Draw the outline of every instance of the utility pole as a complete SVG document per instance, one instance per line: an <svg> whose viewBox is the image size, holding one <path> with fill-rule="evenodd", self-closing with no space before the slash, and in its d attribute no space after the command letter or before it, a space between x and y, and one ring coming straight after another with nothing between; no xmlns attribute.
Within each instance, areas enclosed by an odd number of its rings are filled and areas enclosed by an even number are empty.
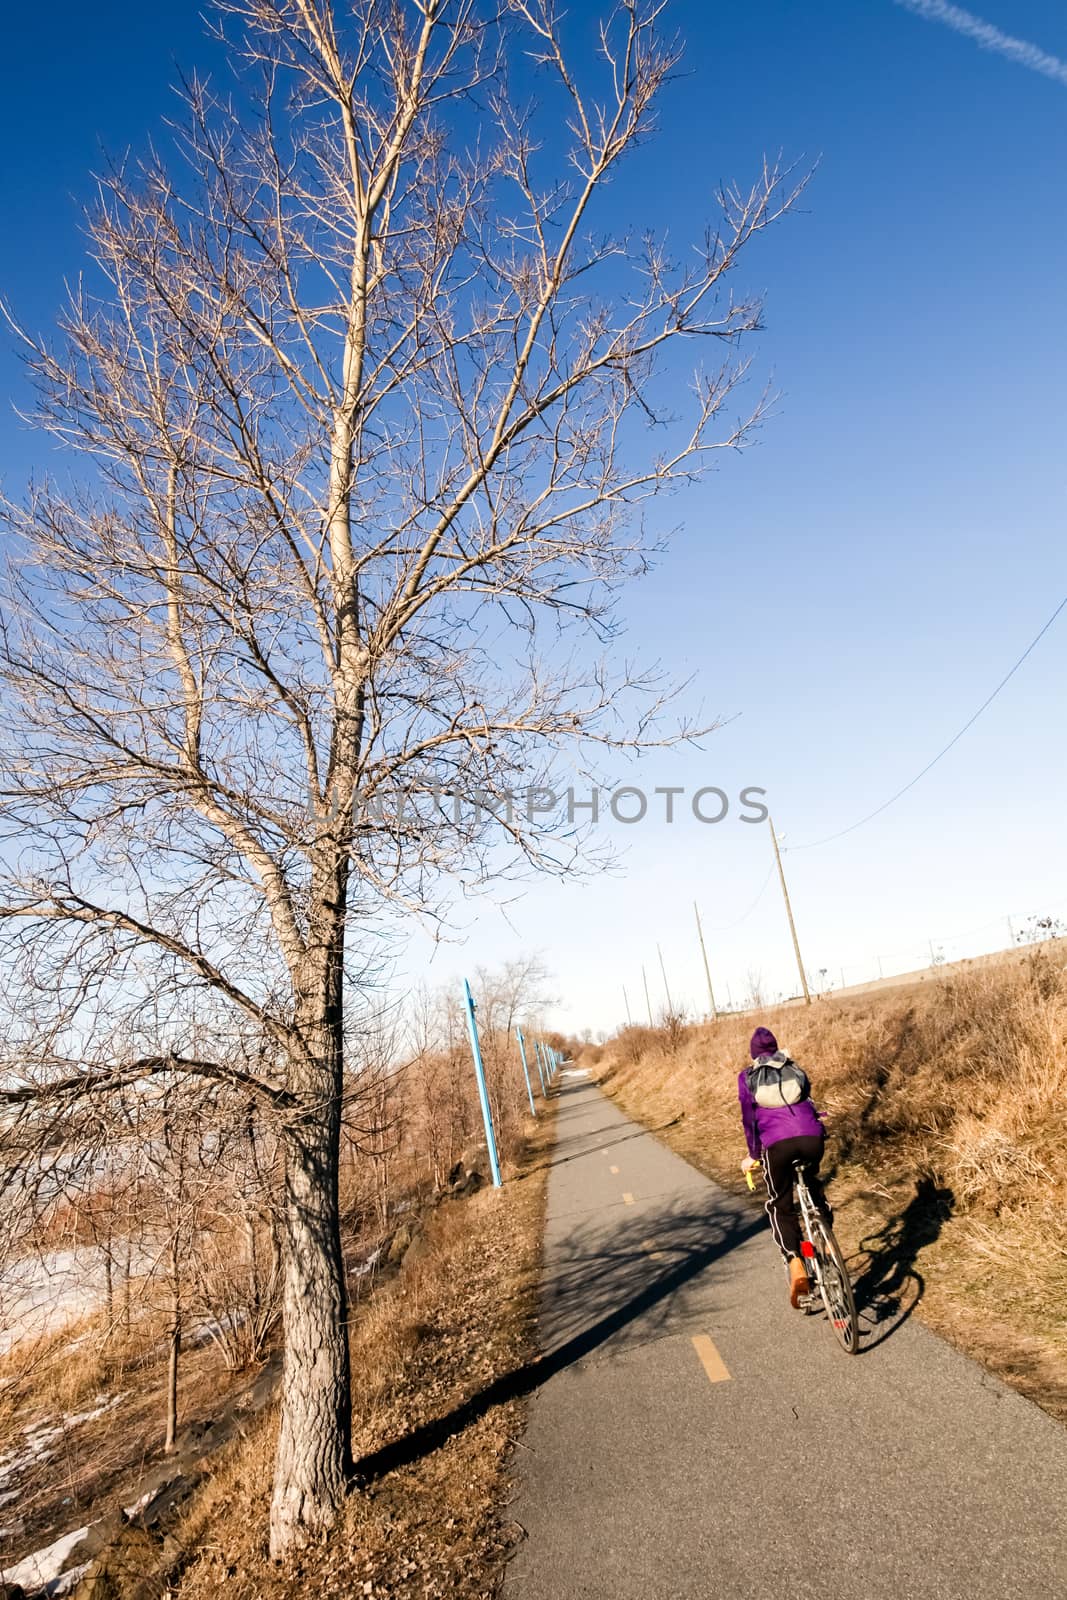
<svg viewBox="0 0 1067 1600"><path fill-rule="evenodd" d="M706 978L710 1008L710 1021L716 1021L718 1016L714 995L708 960L702 930L698 906L694 900L694 910L700 946Z"/></svg>
<svg viewBox="0 0 1067 1600"><path fill-rule="evenodd" d="M770 815L768 819L780 881L786 908L788 921L806 1005L812 1004L795 926L777 838Z"/></svg>
<svg viewBox="0 0 1067 1600"><path fill-rule="evenodd" d="M627 1020L627 1025L632 1027L632 1019L628 1001L628 997L625 985L623 985L622 989Z"/></svg>
<svg viewBox="0 0 1067 1600"><path fill-rule="evenodd" d="M641 969L647 1008L649 1023L650 1028L654 1026L653 1017L648 988L646 971L643 965Z"/></svg>
<svg viewBox="0 0 1067 1600"><path fill-rule="evenodd" d="M665 966L660 945L657 943L657 953L664 985L667 1004L667 1010L669 1014L673 1015L674 1009L667 978Z"/></svg>

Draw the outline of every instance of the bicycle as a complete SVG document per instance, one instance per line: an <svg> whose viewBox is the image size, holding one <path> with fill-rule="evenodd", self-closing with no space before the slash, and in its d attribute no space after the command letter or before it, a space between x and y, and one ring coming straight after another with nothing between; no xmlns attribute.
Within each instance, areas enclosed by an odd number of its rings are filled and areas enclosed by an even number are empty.
<svg viewBox="0 0 1067 1600"><path fill-rule="evenodd" d="M794 1176L801 1219L801 1255L815 1284L815 1290L800 1298L798 1305L808 1316L817 1312L821 1301L839 1344L847 1354L855 1354L859 1347L859 1324L852 1285L845 1259L831 1227L818 1213L804 1179L803 1161L794 1163ZM749 1189L754 1190L753 1171L745 1172Z"/></svg>

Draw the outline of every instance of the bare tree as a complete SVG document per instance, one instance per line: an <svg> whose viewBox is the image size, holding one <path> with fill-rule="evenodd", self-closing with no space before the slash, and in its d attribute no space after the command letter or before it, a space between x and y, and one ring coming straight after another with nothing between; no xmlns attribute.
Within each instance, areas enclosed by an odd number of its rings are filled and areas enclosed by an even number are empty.
<svg viewBox="0 0 1067 1600"><path fill-rule="evenodd" d="M240 110L194 79L175 174L158 159L105 178L91 227L97 271L68 305L60 348L22 334L40 397L35 422L75 453L70 483L43 482L5 510L9 556L2 628L4 872L0 912L25 1026L9 1053L7 1097L48 1094L57 1106L149 1073L187 1071L241 1085L276 1120L285 1155L285 1376L270 1529L275 1556L330 1526L350 1478L349 1356L338 1213L338 1161L346 1032L358 1057L357 995L383 908L439 915L442 878L566 862L560 836L508 801L509 790L545 782L563 745L603 750L695 732L656 723L668 689L656 677L602 661L616 588L648 561L638 507L697 472L715 450L741 445L763 406L732 422L724 409L746 367L735 346L760 323L760 304L727 289L739 252L789 206L796 186L766 165L751 190L726 189L709 232L677 262L653 239L596 235L598 193L645 133L679 52L660 32L661 0L621 0L604 22L597 62L573 65L551 0L349 0L229 0L223 15L243 82ZM509 60L537 60L548 141L509 90ZM219 1058L191 1049L188 1016L210 994L218 1012ZM725 356L683 386L672 347L710 344ZM143 1051L124 1049L149 1001L165 1028ZM485 809L444 797L488 796Z"/></svg>

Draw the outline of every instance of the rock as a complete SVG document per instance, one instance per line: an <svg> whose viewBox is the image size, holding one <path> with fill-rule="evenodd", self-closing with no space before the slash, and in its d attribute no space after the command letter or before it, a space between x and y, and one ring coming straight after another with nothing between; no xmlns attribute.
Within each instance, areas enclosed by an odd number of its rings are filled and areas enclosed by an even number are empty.
<svg viewBox="0 0 1067 1600"><path fill-rule="evenodd" d="M83 1539L71 1550L66 1565L72 1567L92 1561L124 1534L129 1522L123 1510L119 1508L89 1526Z"/></svg>
<svg viewBox="0 0 1067 1600"><path fill-rule="evenodd" d="M462 1196L476 1192L484 1183L483 1175L476 1170L463 1173L461 1168L450 1185L450 1194L455 1197Z"/></svg>
<svg viewBox="0 0 1067 1600"><path fill-rule="evenodd" d="M414 1236L411 1224L403 1223L397 1230L390 1244L387 1255L387 1261L393 1265L399 1264L403 1259L412 1242Z"/></svg>
<svg viewBox="0 0 1067 1600"><path fill-rule="evenodd" d="M452 1195L463 1195L474 1192L484 1184L488 1166L488 1148L482 1143L466 1148L448 1175L448 1188Z"/></svg>
<svg viewBox="0 0 1067 1600"><path fill-rule="evenodd" d="M488 1166L488 1150L485 1142L480 1142L466 1148L462 1154L460 1160L465 1171L469 1173L478 1172L484 1175Z"/></svg>
<svg viewBox="0 0 1067 1600"><path fill-rule="evenodd" d="M160 1600L167 1588L166 1577L167 1563L162 1540L143 1527L131 1523L125 1525L117 1537L98 1555L74 1590L72 1600Z"/></svg>
<svg viewBox="0 0 1067 1600"><path fill-rule="evenodd" d="M149 1530L155 1530L172 1522L178 1510L203 1480L204 1472L193 1470L174 1475L162 1484L153 1496L133 1520L133 1524Z"/></svg>

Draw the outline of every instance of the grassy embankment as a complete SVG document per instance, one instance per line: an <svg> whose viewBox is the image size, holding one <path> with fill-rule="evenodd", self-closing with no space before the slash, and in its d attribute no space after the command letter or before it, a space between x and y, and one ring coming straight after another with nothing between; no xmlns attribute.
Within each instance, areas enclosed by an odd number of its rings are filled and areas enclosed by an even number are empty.
<svg viewBox="0 0 1067 1600"><path fill-rule="evenodd" d="M523 1425L524 1400L508 1397L510 1376L520 1374L535 1355L536 1289L540 1264L548 1151L553 1135L550 1107L520 1161L505 1171L505 1187L441 1205L406 1256L398 1277L375 1293L353 1326L354 1451L364 1486L353 1495L332 1538L281 1572L267 1558L266 1529L276 1417L266 1416L251 1437L223 1453L176 1535L190 1555L174 1593L177 1600L196 1600L224 1591L228 1600L287 1600L312 1594L325 1600L362 1594L399 1600L484 1596L495 1592L518 1531L507 1519L511 1455Z"/></svg>
<svg viewBox="0 0 1067 1600"><path fill-rule="evenodd" d="M624 1110L654 1129L693 1164L737 1192L745 1192L737 1167L744 1153L736 1097L736 1072L748 1060L747 1041L756 1022L765 1022L810 1073L817 1105L830 1114L827 1162L842 1241L849 1252L860 1296L884 1330L909 1310L1054 1415L1067 1421L1067 969L1038 949L979 969L932 976L910 988L720 1019L716 1024L666 1029L630 1028L603 1047L587 1047L582 1058Z"/></svg>
<svg viewBox="0 0 1067 1600"><path fill-rule="evenodd" d="M462 1597L494 1593L516 1533L506 1516L511 1448L522 1427L523 1400L512 1398L509 1380L533 1358L548 1149L554 1136L551 1102L526 1138L514 1138L503 1188L443 1199L413 1228L399 1268L352 1309L354 1456L365 1466L363 1487L354 1492L331 1539L281 1571L267 1557L267 1517L277 1416L276 1402L240 1428L238 1438L195 1463L206 1477L165 1535L131 1526L78 1586L77 1597L204 1597L224 1590L229 1600L289 1600L295 1596ZM19 1394L22 1402L0 1410L10 1446L31 1438L23 1415L47 1389L53 1404L71 1411L100 1402L100 1388L117 1390L112 1403L63 1443L59 1480L54 1445L35 1472L21 1477L19 1548L0 1565L80 1521L90 1523L138 1495L142 1470L158 1458L159 1346L146 1323L136 1329L143 1351L126 1340L122 1375L112 1372L118 1346L90 1322L72 1350L69 1331L36 1345L32 1372L24 1349L0 1364L0 1400ZM221 1374L209 1348L190 1352L183 1373L183 1409L210 1418L230 1399L226 1376L238 1390L251 1377ZM4 1383L8 1365L21 1382Z"/></svg>

